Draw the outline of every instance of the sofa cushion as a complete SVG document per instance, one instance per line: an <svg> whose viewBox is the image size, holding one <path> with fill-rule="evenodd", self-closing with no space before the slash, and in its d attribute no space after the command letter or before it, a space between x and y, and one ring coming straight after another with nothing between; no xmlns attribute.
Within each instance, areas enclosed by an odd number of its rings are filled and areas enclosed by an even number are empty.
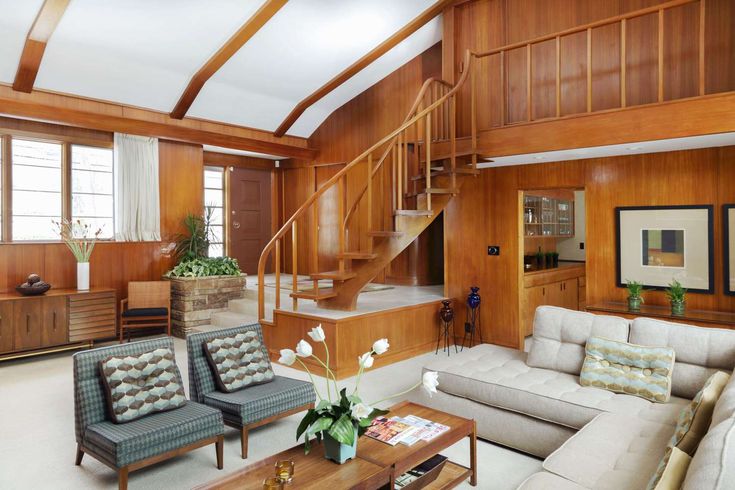
<svg viewBox="0 0 735 490"><path fill-rule="evenodd" d="M708 379L717 370L731 372L735 367L735 331L723 329L705 328L646 318L636 318L631 326L630 342L642 345L672 347L676 353L676 361L672 381L672 395L692 399Z"/></svg>
<svg viewBox="0 0 735 490"><path fill-rule="evenodd" d="M160 348L138 354L118 355L110 356L100 362L100 370L111 420L116 423L125 423L152 413L176 409L184 405L186 401L184 390L176 368L173 350L166 348Z"/></svg>
<svg viewBox="0 0 735 490"><path fill-rule="evenodd" d="M682 411L679 416L671 444L690 455L694 455L697 446L709 428L712 419L712 415L715 405L730 377L728 374L719 371L712 375L690 403Z"/></svg>
<svg viewBox="0 0 735 490"><path fill-rule="evenodd" d="M558 490L584 490L584 487L552 473L546 472L539 472L533 474L520 485L517 490L547 490L551 489Z"/></svg>
<svg viewBox="0 0 735 490"><path fill-rule="evenodd" d="M610 316L597 315L550 306L540 306L536 311L534 319L533 336L527 362L529 366L554 370L576 375L580 373L585 355L585 344L592 335L627 343L629 332L629 321L622 318Z"/></svg>
<svg viewBox="0 0 735 490"><path fill-rule="evenodd" d="M727 419L735 416L735 376L731 375L727 383L721 393L716 403L712 414L711 427L715 426Z"/></svg>
<svg viewBox="0 0 735 490"><path fill-rule="evenodd" d="M219 337L203 342L203 347L208 361L213 371L215 381L220 391L231 392L239 390L251 385L266 383L274 379L274 375L268 355L256 331L240 332L233 336Z"/></svg>
<svg viewBox="0 0 735 490"><path fill-rule="evenodd" d="M700 443L689 467L682 489L687 490L723 490L735 488L735 417L726 419L715 426L711 427Z"/></svg>
<svg viewBox="0 0 735 490"><path fill-rule="evenodd" d="M204 439L223 434L224 430L222 414L219 410L190 401L180 409L154 414L119 425L108 421L92 424L86 427L83 444L104 461L116 467L121 467L149 457L164 453Z"/></svg>
<svg viewBox="0 0 735 490"><path fill-rule="evenodd" d="M666 454L655 474L648 483L647 490L679 490L683 484L686 474L688 468L692 458L685 452L673 446Z"/></svg>
<svg viewBox="0 0 735 490"><path fill-rule="evenodd" d="M312 383L280 376L278 376L270 383L252 386L232 393L223 393L215 390L204 396L204 400L207 405L215 407L223 411L225 420L240 426L251 424L310 403L314 403L316 397Z"/></svg>
<svg viewBox="0 0 735 490"><path fill-rule="evenodd" d="M593 387L584 387L579 384L579 378L570 374L549 370L529 367L525 362L525 353L516 350L488 344L482 344L450 358L437 359L425 366L425 370L436 371L439 375L438 390L491 406L520 413L575 429L581 429L601 412L611 412L632 415L669 424L670 436L680 411L689 401L672 397L669 403L660 404L629 395L619 394Z"/></svg>
<svg viewBox="0 0 735 490"><path fill-rule="evenodd" d="M615 392L638 396L654 402L665 403L670 398L671 380L675 355L673 349L666 347L649 347L614 341L598 337L591 337L587 342L585 350L586 354L580 377L580 384L584 386L593 386Z"/></svg>
<svg viewBox="0 0 735 490"><path fill-rule="evenodd" d="M644 488L657 467L672 432L672 426L625 415L605 413L598 416L547 458L543 464L545 470L563 477L589 489L639 489Z"/></svg>

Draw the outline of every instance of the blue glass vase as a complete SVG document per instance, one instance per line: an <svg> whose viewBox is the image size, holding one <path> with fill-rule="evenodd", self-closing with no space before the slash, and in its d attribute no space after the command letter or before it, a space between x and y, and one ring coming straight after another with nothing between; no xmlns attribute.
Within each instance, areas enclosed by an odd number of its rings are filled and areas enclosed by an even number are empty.
<svg viewBox="0 0 735 490"><path fill-rule="evenodd" d="M470 309L475 309L480 306L481 298L478 293L479 287L474 286L470 287L471 291L467 298L467 304Z"/></svg>

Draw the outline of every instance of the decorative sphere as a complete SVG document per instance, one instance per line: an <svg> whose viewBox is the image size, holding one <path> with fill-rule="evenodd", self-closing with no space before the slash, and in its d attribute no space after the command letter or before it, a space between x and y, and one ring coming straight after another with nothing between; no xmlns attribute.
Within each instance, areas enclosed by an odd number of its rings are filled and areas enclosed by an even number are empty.
<svg viewBox="0 0 735 490"><path fill-rule="evenodd" d="M33 284L38 282L41 281L41 277L37 274L33 273L28 276L27 281L29 284Z"/></svg>

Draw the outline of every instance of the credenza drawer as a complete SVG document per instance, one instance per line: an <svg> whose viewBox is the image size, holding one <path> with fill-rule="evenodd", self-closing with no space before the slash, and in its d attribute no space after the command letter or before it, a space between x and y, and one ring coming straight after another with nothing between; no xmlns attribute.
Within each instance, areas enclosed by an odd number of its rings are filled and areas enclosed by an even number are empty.
<svg viewBox="0 0 735 490"><path fill-rule="evenodd" d="M73 295L69 297L69 342L76 342L116 337L116 299L114 291L80 295Z"/></svg>

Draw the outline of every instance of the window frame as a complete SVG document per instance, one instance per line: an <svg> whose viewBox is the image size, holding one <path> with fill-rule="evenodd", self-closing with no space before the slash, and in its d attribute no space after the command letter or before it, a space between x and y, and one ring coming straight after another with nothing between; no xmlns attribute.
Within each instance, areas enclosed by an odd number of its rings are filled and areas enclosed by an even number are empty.
<svg viewBox="0 0 735 490"><path fill-rule="evenodd" d="M222 194L222 242L213 242L222 245L222 253L224 257L229 256L229 228L228 224L229 210L228 189L229 185L229 167L221 165L213 164L204 162L202 173L202 194L203 210L206 210L207 203L206 202L206 181L205 174L207 170L221 170L222 174L222 186L221 190ZM218 189L208 188L214 190L220 190Z"/></svg>
<svg viewBox="0 0 735 490"><path fill-rule="evenodd" d="M83 146L102 149L113 149L112 139L107 143L96 140L88 140L84 138L62 137L23 131L10 131L0 128L0 151L2 151L2 158L0 162L0 216L2 220L2 225L0 231L0 244L29 244L62 243L62 240L21 240L13 239L12 230L12 220L13 216L12 205L13 192L12 177L13 170L12 141L16 139L61 145L61 206L60 215L62 219L72 220L72 189L71 185L72 169L72 146ZM114 230L111 238L97 240L103 242L114 242ZM113 204L115 199L113 188Z"/></svg>

